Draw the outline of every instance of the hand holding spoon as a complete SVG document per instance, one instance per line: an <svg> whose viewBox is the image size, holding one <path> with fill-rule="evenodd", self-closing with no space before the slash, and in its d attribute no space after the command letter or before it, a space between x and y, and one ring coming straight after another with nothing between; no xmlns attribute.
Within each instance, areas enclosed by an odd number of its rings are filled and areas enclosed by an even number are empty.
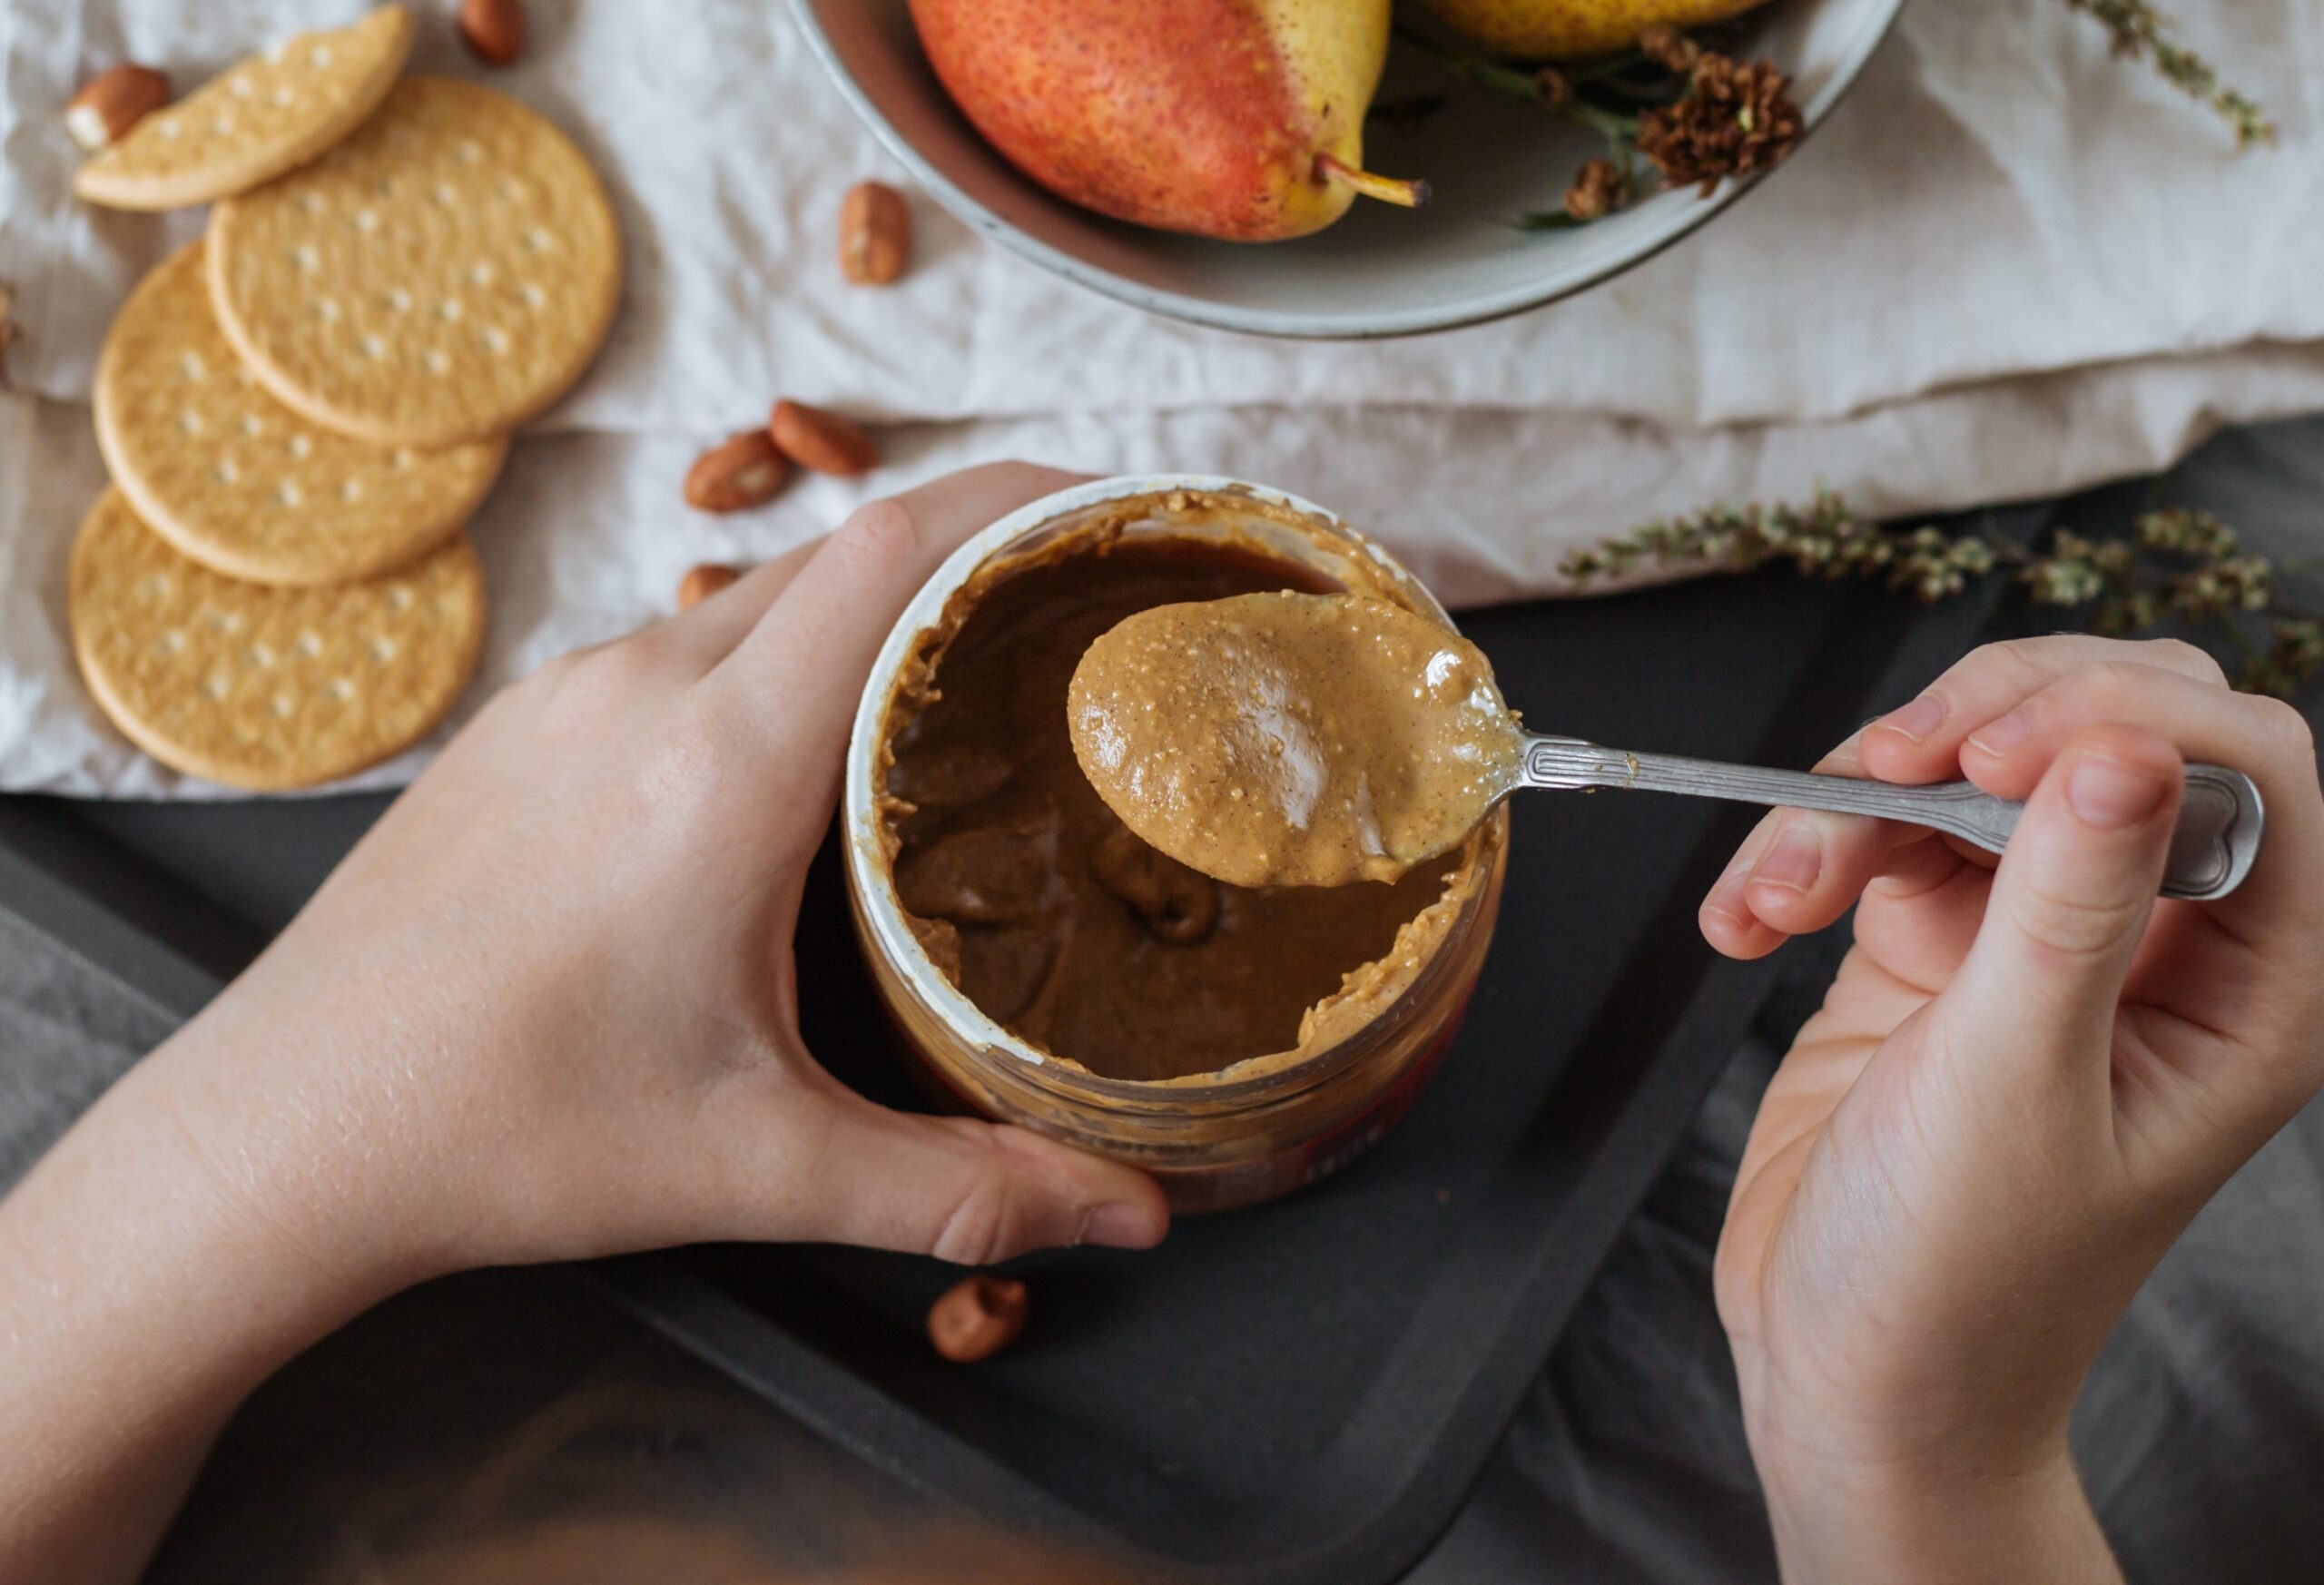
<svg viewBox="0 0 2324 1585"><path fill-rule="evenodd" d="M1098 640L1078 666L1068 698L1075 751L1084 772L1112 810L1150 846L1232 885L1334 885L1394 877L1459 843L1501 798L1520 788L1618 787L1863 814L1921 825L2001 852L2023 807L1958 782L1920 787L1644 753L1527 733L1503 702L1482 652L1424 617L1385 601L1282 592L1155 608L1128 618ZM2201 901L2225 896L2247 876L2260 848L2263 816L2258 789L2241 772L2191 763L2162 894Z"/></svg>

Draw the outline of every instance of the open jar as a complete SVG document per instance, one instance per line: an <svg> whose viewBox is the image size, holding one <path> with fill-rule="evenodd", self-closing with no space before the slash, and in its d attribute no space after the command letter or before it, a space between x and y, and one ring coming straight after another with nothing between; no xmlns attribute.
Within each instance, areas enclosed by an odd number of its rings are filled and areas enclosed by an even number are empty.
<svg viewBox="0 0 2324 1585"><path fill-rule="evenodd" d="M927 1087L940 1099L1151 1171L1178 1210L1220 1209L1271 1198L1324 1176L1374 1143L1409 1108L1445 1053L1492 935L1505 863L1508 816L1500 808L1454 852L1392 885L1242 891L1198 877L1143 848L1103 807L1070 757L1066 685L1086 645L1123 616L1154 605L1274 588L1364 593L1452 625L1427 591L1386 553L1327 512L1282 493L1226 478L1167 476L1099 480L1036 502L986 528L950 558L905 610L874 665L852 730L842 802L854 922L882 999Z"/></svg>

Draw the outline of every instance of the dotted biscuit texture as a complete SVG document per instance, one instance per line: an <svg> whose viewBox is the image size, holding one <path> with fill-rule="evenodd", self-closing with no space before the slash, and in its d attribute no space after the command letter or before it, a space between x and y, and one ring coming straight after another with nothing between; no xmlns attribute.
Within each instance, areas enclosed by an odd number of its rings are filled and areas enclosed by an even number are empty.
<svg viewBox="0 0 2324 1585"><path fill-rule="evenodd" d="M81 166L74 189L85 200L120 209L162 210L203 203L250 190L323 153L355 130L388 97L409 55L415 33L412 16L401 5L389 5L372 12L349 28L299 35L236 65L180 102L147 115L119 141Z"/></svg>
<svg viewBox="0 0 2324 1585"><path fill-rule="evenodd" d="M123 733L154 757L183 772L260 792L310 785L350 775L414 743L449 712L475 665L486 621L482 572L471 544L460 536L398 574L327 589L276 589L226 578L186 558L143 526L118 490L107 489L84 522L71 558L68 603L76 655L90 691Z"/></svg>
<svg viewBox="0 0 2324 1585"><path fill-rule="evenodd" d="M467 82L408 76L370 121L319 162L214 210L208 242L212 303L227 339L274 396L311 419L378 444L439 448L504 432L549 405L578 379L606 337L620 296L619 238L602 183L579 151L547 121L507 96Z"/></svg>
<svg viewBox="0 0 2324 1585"><path fill-rule="evenodd" d="M94 402L98 435L110 473L144 521L182 552L229 576L268 585L310 586L352 581L400 566L457 532L489 490L507 452L505 438L432 452L375 447L313 424L274 400L251 376L215 326L199 241L171 257L142 281L116 319L98 362Z"/></svg>

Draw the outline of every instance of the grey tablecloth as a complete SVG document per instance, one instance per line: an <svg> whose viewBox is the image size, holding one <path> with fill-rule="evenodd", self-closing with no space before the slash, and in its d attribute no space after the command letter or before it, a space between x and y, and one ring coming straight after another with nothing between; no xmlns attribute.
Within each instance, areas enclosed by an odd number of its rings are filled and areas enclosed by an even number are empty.
<svg viewBox="0 0 2324 1585"><path fill-rule="evenodd" d="M554 1275L520 1274L468 1278L399 1300L301 1362L261 1395L224 1442L156 1574L167 1581L384 1578L378 1560L425 1534L471 1531L508 1515L615 1511L669 1522L585 1542L601 1564L635 1548L637 1578L684 1580L702 1536L729 1532L788 1566L816 1569L872 1545L942 1532L929 1578L1017 1578L1003 1541L971 1537ZM1685 1585L1773 1578L1772 1551L1735 1405L1732 1372L1709 1301L1709 1259L1737 1157L1776 1051L1760 1044L1739 1051L1673 1164L1626 1234L1452 1528L1413 1578L1425 1585L1578 1580ZM2076 1416L2076 1448L2102 1520L2135 1580L2314 1581L2324 1566L2324 1506L2313 1495L2324 1464L2324 1106L2313 1106L2230 1183L2147 1284L2101 1362ZM69 1119L166 1029L166 1019L0 915L0 1186L12 1181ZM2223 437L2164 487L2127 487L2078 504L2093 524L2156 498L2215 507L2285 556L2324 548L2324 419ZM693 1574L724 1580L716 1553ZM996 1561L963 1571L967 1551Z"/></svg>

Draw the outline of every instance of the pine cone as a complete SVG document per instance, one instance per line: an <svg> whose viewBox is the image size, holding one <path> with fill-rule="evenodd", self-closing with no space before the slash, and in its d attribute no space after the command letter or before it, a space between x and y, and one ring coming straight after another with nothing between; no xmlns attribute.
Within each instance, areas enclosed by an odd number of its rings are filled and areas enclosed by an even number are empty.
<svg viewBox="0 0 2324 1585"><path fill-rule="evenodd" d="M1636 146L1661 172L1667 186L1698 183L1706 196L1721 179L1770 170L1793 152L1805 130L1801 113L1787 94L1787 79L1768 60L1740 63L1707 51L1695 62L1687 94L1671 105L1649 111L1642 116Z"/></svg>

